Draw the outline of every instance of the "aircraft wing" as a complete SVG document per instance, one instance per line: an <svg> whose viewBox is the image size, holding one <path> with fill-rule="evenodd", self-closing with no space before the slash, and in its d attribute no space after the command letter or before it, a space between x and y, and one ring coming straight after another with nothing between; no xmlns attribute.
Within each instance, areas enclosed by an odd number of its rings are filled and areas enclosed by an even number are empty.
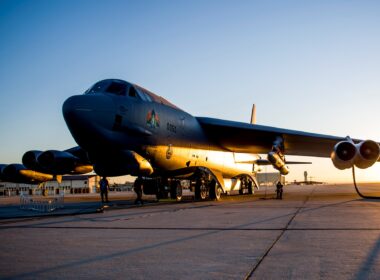
<svg viewBox="0 0 380 280"><path fill-rule="evenodd" d="M282 138L284 143L284 153L288 155L294 155L320 157L329 157L336 143L346 139L342 137L333 136L279 128L225 120L201 117L197 117L197 119L209 139L223 148L229 151L247 153L267 153L271 151L273 144L279 136ZM355 143L359 140L353 140Z"/></svg>

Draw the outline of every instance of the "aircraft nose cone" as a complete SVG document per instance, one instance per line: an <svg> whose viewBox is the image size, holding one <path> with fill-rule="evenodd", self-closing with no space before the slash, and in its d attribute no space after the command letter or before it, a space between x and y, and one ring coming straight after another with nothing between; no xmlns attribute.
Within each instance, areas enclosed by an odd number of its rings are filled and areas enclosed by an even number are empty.
<svg viewBox="0 0 380 280"><path fill-rule="evenodd" d="M71 96L71 97L67 99L64 103L62 108L64 116L68 116L77 112L81 112L90 111L94 110L94 100L89 100L91 99L85 96Z"/></svg>
<svg viewBox="0 0 380 280"><path fill-rule="evenodd" d="M94 112L111 111L114 109L114 104L111 98L107 96L103 95L76 95L78 96L73 96L67 99L64 103L62 109L63 114L66 121L72 118L77 118L81 119L90 115Z"/></svg>
<svg viewBox="0 0 380 280"><path fill-rule="evenodd" d="M111 129L113 124L115 111L115 104L111 97L99 94L100 95L79 95L68 98L64 103L62 109L63 115L67 125L72 135L78 144L82 146L88 145L92 142L94 138L101 138L103 131Z"/></svg>

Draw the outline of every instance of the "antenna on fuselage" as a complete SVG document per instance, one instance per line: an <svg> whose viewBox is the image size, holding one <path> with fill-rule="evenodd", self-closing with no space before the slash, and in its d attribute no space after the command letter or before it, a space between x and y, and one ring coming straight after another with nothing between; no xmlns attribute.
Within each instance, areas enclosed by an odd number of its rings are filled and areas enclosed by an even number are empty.
<svg viewBox="0 0 380 280"><path fill-rule="evenodd" d="M252 124L256 124L256 108L255 104L252 105L251 118L250 123Z"/></svg>

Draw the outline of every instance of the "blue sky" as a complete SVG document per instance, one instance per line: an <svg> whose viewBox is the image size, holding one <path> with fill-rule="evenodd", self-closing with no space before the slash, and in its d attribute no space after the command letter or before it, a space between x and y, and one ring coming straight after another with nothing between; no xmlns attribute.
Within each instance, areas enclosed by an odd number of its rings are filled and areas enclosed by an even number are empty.
<svg viewBox="0 0 380 280"><path fill-rule="evenodd" d="M259 124L343 136L380 140L379 122L380 86L380 2L376 1L58 1L14 1L0 1L0 132L0 161L4 163L19 162L24 152L31 149L64 149L76 145L63 120L61 106L65 99L74 94L80 94L98 80L106 78L121 78L140 85L162 96L192 114L241 121L249 121L252 103L257 104L257 120ZM349 180L349 172L335 171L328 160L316 160L314 166L294 167L289 179L301 179L305 169L318 180ZM363 180L380 180L380 169L376 167L360 175Z"/></svg>

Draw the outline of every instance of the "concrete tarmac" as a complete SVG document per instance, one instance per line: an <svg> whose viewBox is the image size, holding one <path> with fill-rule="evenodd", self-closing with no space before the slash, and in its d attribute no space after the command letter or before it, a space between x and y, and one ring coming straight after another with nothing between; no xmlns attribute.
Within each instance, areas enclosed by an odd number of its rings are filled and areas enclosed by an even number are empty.
<svg viewBox="0 0 380 280"><path fill-rule="evenodd" d="M230 196L220 202L208 201L204 202L158 203L140 207L111 206L102 213L55 217L47 217L0 220L0 279L7 279L380 279L380 201L359 198L352 185L315 185L311 186L285 186L284 200L275 200L273 188L263 188L253 196ZM380 185L365 185L363 192L380 195Z"/></svg>

